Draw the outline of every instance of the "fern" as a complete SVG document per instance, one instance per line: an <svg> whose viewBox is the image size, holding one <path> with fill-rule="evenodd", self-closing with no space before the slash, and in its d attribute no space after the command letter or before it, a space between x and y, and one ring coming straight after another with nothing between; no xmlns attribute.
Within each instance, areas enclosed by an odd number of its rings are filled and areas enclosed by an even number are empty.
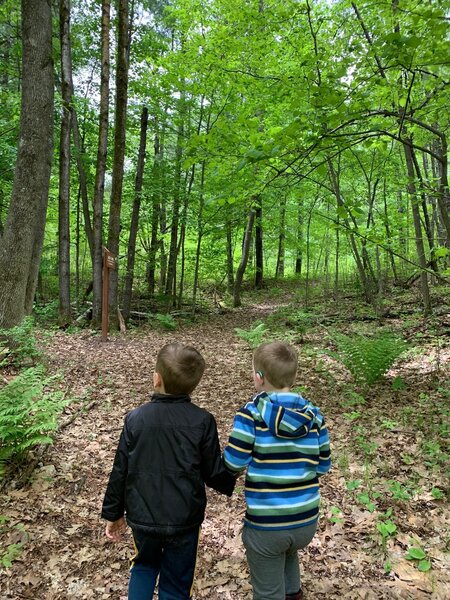
<svg viewBox="0 0 450 600"><path fill-rule="evenodd" d="M234 331L237 336L244 340L249 344L252 349L254 349L260 345L265 337L269 330L263 322L257 322L254 326L247 330L239 328L235 328Z"/></svg>
<svg viewBox="0 0 450 600"><path fill-rule="evenodd" d="M53 440L50 433L57 429L57 417L68 402L62 398L62 393L50 390L49 385L56 377L45 377L43 366L37 366L24 371L0 390L0 477L4 472L6 463L13 460L20 460L24 458L29 450L37 445L51 444Z"/></svg>
<svg viewBox="0 0 450 600"><path fill-rule="evenodd" d="M0 355L2 358L0 366L11 363L17 367L27 363L29 365L35 363L40 356L40 353L37 347L36 339L34 335L34 322L32 317L25 317L20 324L8 329L0 329Z"/></svg>
<svg viewBox="0 0 450 600"><path fill-rule="evenodd" d="M391 367L394 362L407 348L406 342L400 338L392 334L381 334L371 337L364 337L360 335L350 336L335 333L334 338L337 348L336 352L326 352L331 356L343 364L351 373L357 383L362 384L371 385L380 380Z"/></svg>

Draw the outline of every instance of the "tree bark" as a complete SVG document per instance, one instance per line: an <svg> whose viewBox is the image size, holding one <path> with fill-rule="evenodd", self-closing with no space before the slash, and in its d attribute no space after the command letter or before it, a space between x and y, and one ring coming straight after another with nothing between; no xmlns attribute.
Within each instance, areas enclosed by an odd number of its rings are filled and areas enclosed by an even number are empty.
<svg viewBox="0 0 450 600"><path fill-rule="evenodd" d="M95 328L100 326L101 321L103 250L103 212L104 192L107 152L109 112L110 52L109 43L111 0L102 0L101 43L101 76L98 145L93 207L93 229L94 247L93 270L93 303L92 324Z"/></svg>
<svg viewBox="0 0 450 600"><path fill-rule="evenodd" d="M128 245L127 262L124 292L123 307L123 317L126 324L130 315L132 295L132 290L134 274L136 243L139 221L140 206L141 202L143 179L146 151L148 119L148 109L144 105L141 115L140 140L137 165L136 169L135 190Z"/></svg>
<svg viewBox="0 0 450 600"><path fill-rule="evenodd" d="M71 107L73 94L71 59L70 28L70 0L60 0L60 29L61 63L62 112L60 136L59 190L58 232L59 236L59 258L58 262L59 272L59 326L67 326L71 320L70 289L70 166L71 162L70 147L70 138L72 115Z"/></svg>
<svg viewBox="0 0 450 600"><path fill-rule="evenodd" d="M19 144L11 199L3 235L0 241L0 327L10 327L19 323L25 315L31 312L36 288L44 234L53 148L53 112L54 90L52 52L52 20L50 0L22 0L22 91Z"/></svg>
<svg viewBox="0 0 450 600"><path fill-rule="evenodd" d="M230 294L233 293L234 286L233 255L233 246L232 225L230 217L230 208L227 204L226 211L226 252L227 260L226 258L227 281L228 290Z"/></svg>
<svg viewBox="0 0 450 600"><path fill-rule="evenodd" d="M179 116L180 120L177 133L177 139L175 161L175 170L173 192L172 219L171 224L171 233L165 290L168 304L173 305L176 298L176 290L175 286L176 282L177 255L178 247L178 235L181 200L181 180L182 144L184 136L184 92L180 99L180 107Z"/></svg>
<svg viewBox="0 0 450 600"><path fill-rule="evenodd" d="M429 289L427 271L427 263L425 255L418 202L417 192L415 182L415 177L414 164L411 149L411 138L406 138L403 145L407 167L409 181L407 187L411 200L417 253L421 270L420 278L421 284L422 298L424 309L424 314L428 315L432 313L431 299Z"/></svg>
<svg viewBox="0 0 450 600"><path fill-rule="evenodd" d="M234 284L233 305L236 308L241 306L241 289L243 278L248 261L249 256L249 252L253 226L255 218L255 211L252 207L248 214L247 223L242 246L242 256L237 270Z"/></svg>
<svg viewBox="0 0 450 600"><path fill-rule="evenodd" d="M255 289L262 289L264 284L263 281L263 271L264 267L263 262L263 238L262 215L262 198L258 196L258 204L255 210Z"/></svg>
<svg viewBox="0 0 450 600"><path fill-rule="evenodd" d="M286 235L285 228L286 206L286 198L284 195L281 202L280 211L280 228L279 233L278 248L275 278L281 277L283 279L285 270L285 239Z"/></svg>
<svg viewBox="0 0 450 600"><path fill-rule="evenodd" d="M129 34L128 0L118 0L118 37L116 67L116 83L113 166L108 235L108 248L117 258L119 254L120 240L120 223L125 155L126 126L128 91L128 60L130 39ZM109 304L110 312L110 319L118 328L118 277L119 271L118 267L110 272Z"/></svg>

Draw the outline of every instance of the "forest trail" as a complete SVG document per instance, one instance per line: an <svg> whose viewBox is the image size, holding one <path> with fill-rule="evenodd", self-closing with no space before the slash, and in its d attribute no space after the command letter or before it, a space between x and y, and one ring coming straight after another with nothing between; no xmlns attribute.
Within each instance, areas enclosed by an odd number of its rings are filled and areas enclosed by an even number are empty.
<svg viewBox="0 0 450 600"><path fill-rule="evenodd" d="M226 441L234 413L253 393L251 374L251 353L247 345L234 334L234 327L246 327L272 310L270 304L227 312L212 319L169 332L144 331L124 336L114 336L104 345L89 330L78 334L57 333L45 344L51 372L64 369L64 384L69 395L83 400L90 409L80 414L60 432L53 446L46 451L28 486L16 489L7 488L0 501L0 514L23 526L9 528L7 544L23 543L22 552L0 581L1 599L70 600L121 600L126 598L128 562L132 549L131 538L116 546L106 540L99 516L104 491L125 413L148 398L151 392L152 371L157 352L162 345L174 340L193 345L201 351L208 365L203 380L194 395L194 401L216 415L222 445ZM300 364L297 383L307 388L310 399L323 409L330 432L335 467L323 481L323 513L318 534L301 558L303 585L306 600L347 598L353 600L449 598L448 561L441 549L442 525L449 516L444 504L434 502L428 492L415 496L414 501L400 509L403 521L395 540L389 540L387 548L392 565L390 575L384 572L385 557L376 528L376 514L352 502L342 472L344 456L348 462L345 468L352 478L362 477L363 459L355 454L351 436L352 422L342 417L342 409L330 385L330 374L299 346ZM230 500L210 491L207 514L202 533L194 598L250 600L251 592L240 533L244 504L242 490L243 480L239 480L237 493ZM374 435L383 450L395 464L404 444L414 444L413 433L404 427L399 433L378 430ZM411 534L429 548L434 567L430 573L422 573L403 557ZM81 408L78 402L67 406L64 419ZM421 385L420 374L410 371L418 391ZM382 407L371 404L367 411L382 413Z"/></svg>

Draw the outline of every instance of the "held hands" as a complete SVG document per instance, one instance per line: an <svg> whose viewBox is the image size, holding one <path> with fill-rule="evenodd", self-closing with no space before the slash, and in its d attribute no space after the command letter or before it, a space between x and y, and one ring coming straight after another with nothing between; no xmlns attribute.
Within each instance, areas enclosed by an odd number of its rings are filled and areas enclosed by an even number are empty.
<svg viewBox="0 0 450 600"><path fill-rule="evenodd" d="M107 538L115 542L119 542L123 540L123 535L127 529L127 525L124 516L115 521L107 521L105 532Z"/></svg>

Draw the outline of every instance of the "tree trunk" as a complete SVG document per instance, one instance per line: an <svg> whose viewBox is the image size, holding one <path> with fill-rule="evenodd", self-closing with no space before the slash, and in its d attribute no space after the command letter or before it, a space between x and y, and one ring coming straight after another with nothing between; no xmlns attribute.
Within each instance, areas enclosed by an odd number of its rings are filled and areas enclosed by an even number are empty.
<svg viewBox="0 0 450 600"><path fill-rule="evenodd" d="M252 231L255 218L255 210L252 208L248 214L247 223L242 246L242 256L236 274L234 286L233 306L236 308L241 306L241 288L243 279L249 256L250 244L252 235Z"/></svg>
<svg viewBox="0 0 450 600"><path fill-rule="evenodd" d="M118 257L120 246L120 223L125 155L126 126L128 91L128 60L130 39L129 34L128 0L118 0L118 35L116 69L115 123L114 128L114 153L108 233L108 250ZM110 277L109 301L110 319L118 328L118 277L119 271L117 263L117 269L111 270Z"/></svg>
<svg viewBox="0 0 450 600"><path fill-rule="evenodd" d="M297 222L298 226L297 233L297 245L295 267L295 274L300 276L302 272L303 252L303 220L302 207L299 203L298 210L298 217Z"/></svg>
<svg viewBox="0 0 450 600"><path fill-rule="evenodd" d="M50 0L22 0L22 91L19 144L11 200L0 246L0 327L10 327L19 323L25 315L31 312L36 288L44 234L53 148L53 106L54 92L52 50L52 25L51 4Z"/></svg>
<svg viewBox="0 0 450 600"><path fill-rule="evenodd" d="M98 146L93 206L93 228L94 248L93 271L93 299L92 326L97 327L101 324L102 301L103 240L103 208L108 136L109 108L110 52L109 43L110 21L110 0L102 0L101 43L101 74L99 120Z"/></svg>
<svg viewBox="0 0 450 600"><path fill-rule="evenodd" d="M201 251L201 246L203 235L203 221L204 199L204 184L205 176L206 162L204 159L201 164L201 166L199 208L197 223L198 223L197 228L198 229L197 240L194 274L193 291L192 306L192 311L195 315L199 274L199 270Z"/></svg>
<svg viewBox="0 0 450 600"><path fill-rule="evenodd" d="M280 211L280 227L278 244L278 248L276 269L275 276L276 278L280 277L283 278L285 270L285 239L286 235L285 228L286 204L286 198L284 195L281 202Z"/></svg>
<svg viewBox="0 0 450 600"><path fill-rule="evenodd" d="M230 214L230 207L228 204L226 207L226 254L227 258L226 260L227 282L228 290L231 295L234 289L233 252L232 225Z"/></svg>
<svg viewBox="0 0 450 600"><path fill-rule="evenodd" d="M407 167L409 181L407 187L411 200L417 253L421 272L420 276L422 296L425 315L429 315L432 311L427 272L427 263L425 255L420 218L415 178L414 164L411 150L412 138L405 138L405 142L403 145Z"/></svg>
<svg viewBox="0 0 450 600"><path fill-rule="evenodd" d="M59 226L58 230L59 236L59 326L67 326L71 320L70 289L70 165L71 161L70 152L70 138L72 114L71 107L73 93L71 61L70 26L70 0L60 0L60 28L61 62L62 112L60 136L59 192Z"/></svg>
<svg viewBox="0 0 450 600"><path fill-rule="evenodd" d="M84 151L79 129L77 113L74 107L72 105L71 110L72 117L71 121L73 142L75 150L75 155L79 179L80 195L82 200L82 204L84 224L84 228L92 261L94 260L94 237L89 206L87 183L87 175L83 160Z"/></svg>
<svg viewBox="0 0 450 600"><path fill-rule="evenodd" d="M135 191L131 221L128 247L126 272L123 305L123 317L126 324L129 319L131 307L136 245L136 241L138 229L144 169L146 153L147 130L148 124L148 109L144 106L142 110L141 117L140 140L135 182Z"/></svg>
<svg viewBox="0 0 450 600"><path fill-rule="evenodd" d="M173 193L173 206L172 211L171 234L165 290L168 304L173 306L176 296L176 291L175 287L176 277L178 238L179 216L181 201L181 172L182 150L182 144L184 136L184 97L183 94L180 100L180 123L178 128L175 163L175 169Z"/></svg>
<svg viewBox="0 0 450 600"><path fill-rule="evenodd" d="M262 216L262 198L258 196L258 204L255 210L255 289L262 289L264 284L263 281L263 239Z"/></svg>
<svg viewBox="0 0 450 600"><path fill-rule="evenodd" d="M351 233L348 234L353 254L356 264L359 276L363 289L366 302L373 304L374 298L368 278L356 243L355 236ZM330 159L327 160L329 172L333 190L335 195L338 209L344 208L344 203L342 198L338 176ZM351 226L348 218L345 216L344 221L347 231L351 231Z"/></svg>

